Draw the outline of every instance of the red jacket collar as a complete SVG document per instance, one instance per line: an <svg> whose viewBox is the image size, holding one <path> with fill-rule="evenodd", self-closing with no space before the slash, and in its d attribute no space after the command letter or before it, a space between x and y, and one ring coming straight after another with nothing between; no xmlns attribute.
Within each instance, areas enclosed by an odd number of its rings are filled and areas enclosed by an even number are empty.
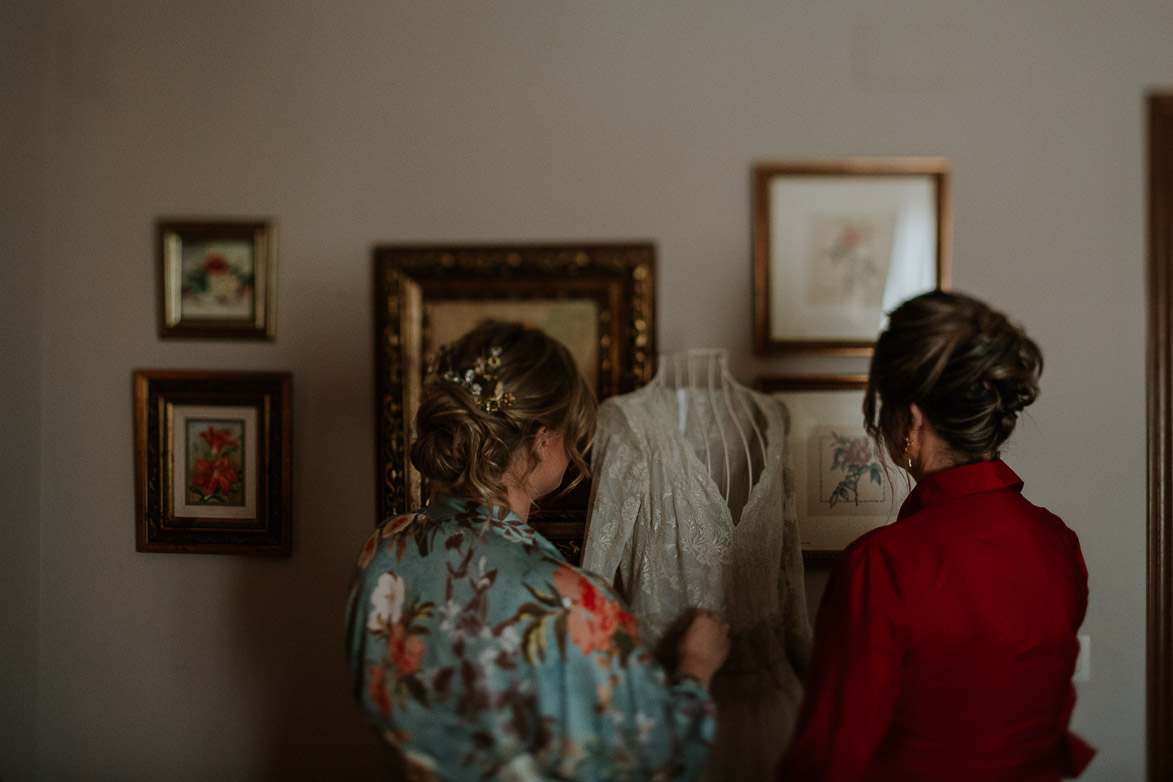
<svg viewBox="0 0 1173 782"><path fill-rule="evenodd" d="M1009 487L1021 492L1023 482L1012 469L999 459L957 466L925 476L919 481L902 505L898 517L898 521L908 517L929 505L962 496Z"/></svg>

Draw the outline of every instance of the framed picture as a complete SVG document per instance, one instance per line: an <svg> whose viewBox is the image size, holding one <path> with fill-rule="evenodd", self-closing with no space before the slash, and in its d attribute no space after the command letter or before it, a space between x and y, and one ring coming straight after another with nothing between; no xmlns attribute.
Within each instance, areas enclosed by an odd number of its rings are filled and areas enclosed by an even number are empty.
<svg viewBox="0 0 1173 782"><path fill-rule="evenodd" d="M156 226L160 271L160 333L162 337L229 338L250 338L273 339L275 334L276 275L275 230L271 221L238 221L204 222L160 219Z"/></svg>
<svg viewBox="0 0 1173 782"><path fill-rule="evenodd" d="M654 373L654 246L649 243L628 244L447 246L384 246L375 249L377 449L378 519L423 505L428 490L409 460L410 436L427 366L437 348L461 336L485 318L519 320L541 328L567 346L600 399L640 388ZM581 485L569 495L544 501L530 522L575 561L581 548L589 487Z"/></svg>
<svg viewBox="0 0 1173 782"><path fill-rule="evenodd" d="M136 497L136 545L137 551L288 555L291 550L291 375L287 373L257 373L174 371L140 371L134 372Z"/></svg>
<svg viewBox="0 0 1173 782"><path fill-rule="evenodd" d="M795 497L803 556L808 559L830 559L862 533L895 520L909 488L905 475L895 466L881 460L863 426L862 405L867 378L863 374L820 377L770 377L758 379L757 387L782 401L790 413L790 459L794 475Z"/></svg>
<svg viewBox="0 0 1173 782"><path fill-rule="evenodd" d="M948 162L939 158L891 158L808 162L762 163L754 168L754 312L755 350L761 354L817 352L844 355L869 355L888 312L907 299L935 288L947 289L950 285L948 187Z"/></svg>

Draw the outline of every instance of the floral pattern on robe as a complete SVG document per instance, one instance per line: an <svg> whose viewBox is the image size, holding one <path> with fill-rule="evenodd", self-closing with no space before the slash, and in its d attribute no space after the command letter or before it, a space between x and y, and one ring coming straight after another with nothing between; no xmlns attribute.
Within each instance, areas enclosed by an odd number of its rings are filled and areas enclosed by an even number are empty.
<svg viewBox="0 0 1173 782"><path fill-rule="evenodd" d="M638 643L635 621L603 580L568 564L553 545L512 513L440 494L422 511L390 518L377 528L362 548L348 603L348 650L355 695L413 779L472 780L691 780L704 760L715 728L709 695L689 679L670 685L663 670Z"/></svg>

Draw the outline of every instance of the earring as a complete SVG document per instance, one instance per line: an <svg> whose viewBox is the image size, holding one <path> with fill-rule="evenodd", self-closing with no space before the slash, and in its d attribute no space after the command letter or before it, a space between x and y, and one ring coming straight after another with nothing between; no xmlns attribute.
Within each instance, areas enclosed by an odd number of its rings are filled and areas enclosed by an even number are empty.
<svg viewBox="0 0 1173 782"><path fill-rule="evenodd" d="M906 463L909 470L911 470L912 466L912 461L911 456L909 452L910 448L910 440L907 436L905 439L905 446L903 454L905 458Z"/></svg>

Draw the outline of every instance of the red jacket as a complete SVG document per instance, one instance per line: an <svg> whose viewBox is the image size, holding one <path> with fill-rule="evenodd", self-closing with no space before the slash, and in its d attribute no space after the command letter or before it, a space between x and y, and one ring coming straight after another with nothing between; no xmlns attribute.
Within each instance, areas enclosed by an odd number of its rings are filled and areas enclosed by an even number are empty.
<svg viewBox="0 0 1173 782"><path fill-rule="evenodd" d="M1021 497L1022 480L1000 460L955 467L922 478L902 506L896 522L861 536L837 558L818 614L812 663L796 733L778 771L783 782L845 782L859 780L914 782L919 780L1044 782L1081 773L1095 751L1067 729L1076 696L1071 681L1078 650L1076 634L1087 608L1087 573L1076 535L1056 516Z"/></svg>

